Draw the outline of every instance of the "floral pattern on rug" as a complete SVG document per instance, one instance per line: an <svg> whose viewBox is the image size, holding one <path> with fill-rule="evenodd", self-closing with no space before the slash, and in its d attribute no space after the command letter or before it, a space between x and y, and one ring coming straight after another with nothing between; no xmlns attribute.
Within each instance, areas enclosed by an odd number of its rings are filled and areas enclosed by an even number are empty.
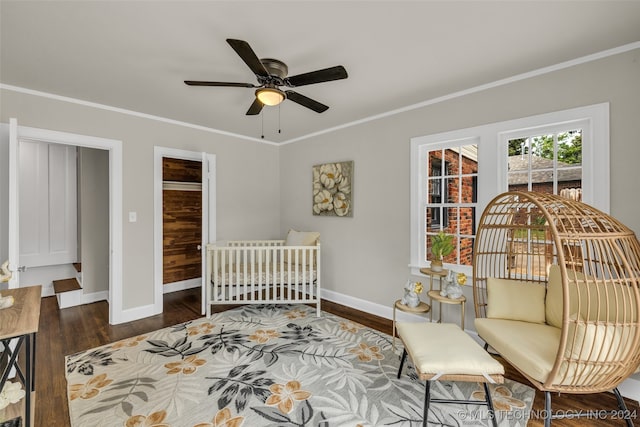
<svg viewBox="0 0 640 427"><path fill-rule="evenodd" d="M65 357L71 426L255 427L262 426L421 426L424 397L424 382L418 381L410 364L398 380L399 354L393 351L390 336L351 321L326 313L319 318L315 316L315 309L302 305L263 305L242 307L121 341ZM534 394L533 388L505 379L505 384L491 388L500 426L525 427ZM488 425L486 408L474 405L431 404L429 426ZM432 398L485 400L482 385L472 383L435 381L431 388Z"/></svg>

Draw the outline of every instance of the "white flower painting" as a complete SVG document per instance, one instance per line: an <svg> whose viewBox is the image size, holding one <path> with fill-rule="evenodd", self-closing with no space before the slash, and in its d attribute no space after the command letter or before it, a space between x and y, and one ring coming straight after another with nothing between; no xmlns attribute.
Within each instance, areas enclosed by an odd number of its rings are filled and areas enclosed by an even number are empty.
<svg viewBox="0 0 640 427"><path fill-rule="evenodd" d="M352 189L353 161L329 163L313 166L313 215L352 217L353 206L352 205Z"/></svg>

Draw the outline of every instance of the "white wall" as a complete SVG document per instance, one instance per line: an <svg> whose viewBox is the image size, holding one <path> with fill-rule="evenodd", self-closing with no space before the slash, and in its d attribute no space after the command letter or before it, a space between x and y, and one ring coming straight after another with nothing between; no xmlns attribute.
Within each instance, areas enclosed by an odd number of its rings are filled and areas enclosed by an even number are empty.
<svg viewBox="0 0 640 427"><path fill-rule="evenodd" d="M86 148L79 148L79 178L78 182L79 190L80 254L79 259L82 265L82 279L83 293L88 294L109 290L109 152L105 150Z"/></svg>
<svg viewBox="0 0 640 427"><path fill-rule="evenodd" d="M153 260L153 149L154 145L217 154L217 235L218 239L271 238L280 237L279 186L279 158L278 147L238 138L83 105L2 89L0 93L0 122L7 123L10 117L17 117L19 125L113 139L123 141L123 309L146 306L154 303ZM7 254L7 232L6 211L8 188L8 158L2 155L9 150L0 142L0 248L0 254ZM128 223L128 211L137 211L137 223Z"/></svg>
<svg viewBox="0 0 640 427"><path fill-rule="evenodd" d="M281 228L292 226L321 232L323 245L323 284L326 289L388 307L402 295L402 287L409 276L410 235L409 152L411 138L587 105L610 102L611 158L611 213L639 234L640 230L640 201L638 188L640 148L640 49L461 97L289 144L281 147ZM316 217L311 212L311 168L315 163L354 160L354 218ZM467 329L473 329L473 309L471 288L466 288L465 293L470 302L467 307ZM459 322L459 310L451 305L445 312L445 320Z"/></svg>
<svg viewBox="0 0 640 427"><path fill-rule="evenodd" d="M124 309L152 303L153 293L152 225L153 209L153 145L214 153L218 160L218 238L279 238L289 227L321 231L323 246L323 282L326 289L391 308L392 302L401 295L401 289L409 274L409 145L412 137L458 129L548 112L605 102L611 104L611 213L638 232L640 228L639 203L637 199L637 167L640 151L638 140L640 111L640 49L621 54L365 123L279 147L122 114L6 90L0 92L1 123L15 116L23 125L123 140L124 155ZM314 217L311 212L311 168L314 164L354 159L354 218ZM0 156L0 197L6 193L6 157ZM0 230L0 254L6 250L6 230ZM129 210L138 212L138 223L126 222ZM472 306L468 304L468 319L473 319ZM457 320L456 310L450 310L452 320ZM0 226L6 221L0 208ZM0 146L0 154L7 148Z"/></svg>

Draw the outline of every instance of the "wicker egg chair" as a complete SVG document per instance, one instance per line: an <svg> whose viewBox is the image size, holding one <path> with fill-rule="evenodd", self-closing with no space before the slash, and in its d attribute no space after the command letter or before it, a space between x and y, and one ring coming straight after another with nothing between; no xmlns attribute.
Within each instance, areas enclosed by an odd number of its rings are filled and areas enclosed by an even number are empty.
<svg viewBox="0 0 640 427"><path fill-rule="evenodd" d="M553 195L533 192L508 192L495 197L487 206L480 220L474 248L473 267L473 286L477 331L481 338L545 394L545 426L550 426L552 418L562 418L559 414L551 415L551 393L596 393L613 390L618 400L619 412L627 409L616 386L636 371L640 362L640 244L632 231L612 217L586 204ZM626 417L627 425L632 426L631 417Z"/></svg>

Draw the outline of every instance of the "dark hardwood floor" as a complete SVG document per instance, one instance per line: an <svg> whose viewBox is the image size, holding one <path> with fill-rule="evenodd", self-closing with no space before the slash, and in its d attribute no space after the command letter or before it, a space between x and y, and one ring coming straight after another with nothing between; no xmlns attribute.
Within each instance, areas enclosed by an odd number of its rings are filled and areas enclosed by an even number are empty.
<svg viewBox="0 0 640 427"><path fill-rule="evenodd" d="M65 375L64 356L129 337L145 333L200 317L200 289L192 289L164 295L164 314L124 324L112 326L108 322L108 306L106 302L101 302L59 310L55 296L43 298L37 344L36 377L36 394L35 427L50 426L63 427L69 425ZM587 395L553 395L553 411L586 411L598 409L616 409L616 398L610 393ZM331 302L325 301L322 309L389 334L392 332L392 321ZM591 426L595 427L625 425L621 420L585 418L570 420L554 420L552 426ZM526 380L502 359L498 358L505 365L506 377L527 384ZM533 409L534 415L544 410L544 395L537 391ZM628 408L636 414L640 413L638 402L627 400ZM527 426L543 426L542 420L532 418ZM226 310L234 306L223 306L219 310Z"/></svg>

